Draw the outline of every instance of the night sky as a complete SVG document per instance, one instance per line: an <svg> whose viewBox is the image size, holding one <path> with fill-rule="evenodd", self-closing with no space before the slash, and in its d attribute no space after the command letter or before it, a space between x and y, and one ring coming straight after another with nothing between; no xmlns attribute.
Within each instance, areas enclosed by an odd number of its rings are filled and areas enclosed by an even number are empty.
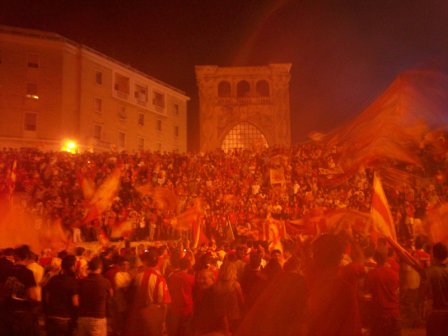
<svg viewBox="0 0 448 336"><path fill-rule="evenodd" d="M77 0L0 0L0 24L51 31L84 44L151 75L186 92L192 99L189 105L189 149L197 149L197 119L198 101L194 70L194 65L215 64L221 66L244 65L260 65L279 62L292 63L291 102L293 143L305 140L310 131L326 132L349 120L370 104L401 71L418 67L428 67L448 70L448 0L442 0L253 0L120 0Z"/></svg>

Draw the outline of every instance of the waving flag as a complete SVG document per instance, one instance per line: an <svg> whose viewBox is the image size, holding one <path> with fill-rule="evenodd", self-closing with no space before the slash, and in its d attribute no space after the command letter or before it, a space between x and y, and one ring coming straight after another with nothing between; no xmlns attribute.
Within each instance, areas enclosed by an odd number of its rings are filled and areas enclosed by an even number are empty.
<svg viewBox="0 0 448 336"><path fill-rule="evenodd" d="M120 185L120 169L116 169L103 183L94 193L90 201L90 206L83 220L84 224L92 220L96 219L105 211L110 207L114 199L118 192Z"/></svg>
<svg viewBox="0 0 448 336"><path fill-rule="evenodd" d="M373 193L372 197L371 214L374 228L380 233L387 237L397 241L396 231L394 225L392 216L390 212L388 203L379 177L375 173L373 184Z"/></svg>
<svg viewBox="0 0 448 336"><path fill-rule="evenodd" d="M13 194L15 189L17 176L16 169L17 171L17 160L14 160L12 165L10 173L8 177L7 183L9 195L9 199L12 200Z"/></svg>
<svg viewBox="0 0 448 336"><path fill-rule="evenodd" d="M371 214L373 222L373 225L379 233L383 234L387 239L389 243L403 260L405 262L415 269L417 272L422 273L423 269L417 260L404 248L398 243L395 228L387 200L382 187L381 182L376 173L374 176L372 201Z"/></svg>

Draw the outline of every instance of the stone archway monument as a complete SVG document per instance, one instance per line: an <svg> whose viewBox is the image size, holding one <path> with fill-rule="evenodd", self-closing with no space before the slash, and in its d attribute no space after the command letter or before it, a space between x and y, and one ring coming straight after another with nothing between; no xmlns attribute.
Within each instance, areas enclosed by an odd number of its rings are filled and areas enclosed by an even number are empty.
<svg viewBox="0 0 448 336"><path fill-rule="evenodd" d="M290 72L291 64L270 64L266 66L229 67L220 67L213 65L195 66L199 95L200 111L199 115L200 127L200 151L209 151L219 148L226 150L234 148L247 148L251 149L276 145L290 146L291 142L291 135L289 90Z"/></svg>

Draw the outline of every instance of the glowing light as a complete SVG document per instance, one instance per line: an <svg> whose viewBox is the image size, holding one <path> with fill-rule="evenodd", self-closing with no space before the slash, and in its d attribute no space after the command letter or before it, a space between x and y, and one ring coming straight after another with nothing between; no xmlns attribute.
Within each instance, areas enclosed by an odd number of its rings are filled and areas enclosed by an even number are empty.
<svg viewBox="0 0 448 336"><path fill-rule="evenodd" d="M74 154L78 152L78 145L75 141L68 139L64 141L62 146L61 149L63 151L68 152Z"/></svg>
<svg viewBox="0 0 448 336"><path fill-rule="evenodd" d="M34 94L27 94L26 97L29 98L37 100L39 99L39 96Z"/></svg>

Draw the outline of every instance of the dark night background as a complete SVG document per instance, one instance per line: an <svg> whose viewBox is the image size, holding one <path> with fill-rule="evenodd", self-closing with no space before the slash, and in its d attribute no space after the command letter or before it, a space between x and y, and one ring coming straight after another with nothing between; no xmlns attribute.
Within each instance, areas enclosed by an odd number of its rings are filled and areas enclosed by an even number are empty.
<svg viewBox="0 0 448 336"><path fill-rule="evenodd" d="M448 62L448 0L442 0L237 0L145 0L139 1L85 0L0 0L0 24L51 31L88 46L151 75L186 92L192 99L189 105L189 149L197 150L197 118L198 102L194 71L194 65L215 64L221 66L244 65L260 65L278 62L292 62L291 104L293 144L305 139L310 131L328 131L346 122L370 104L401 71L417 67L434 67L446 71Z"/></svg>

